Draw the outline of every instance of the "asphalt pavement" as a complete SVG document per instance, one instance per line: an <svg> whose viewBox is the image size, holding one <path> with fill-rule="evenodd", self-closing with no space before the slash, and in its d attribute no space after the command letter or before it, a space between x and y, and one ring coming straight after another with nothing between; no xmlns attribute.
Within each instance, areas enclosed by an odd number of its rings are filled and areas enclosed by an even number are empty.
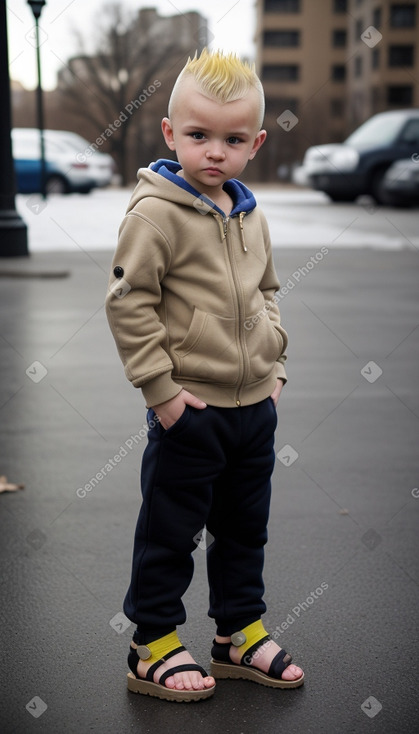
<svg viewBox="0 0 419 734"><path fill-rule="evenodd" d="M300 690L272 690L244 681L219 681L214 698L198 703L183 705L131 694L126 689L126 656L133 627L122 614L121 606L129 578L134 527L139 506L139 467L145 444L145 408L141 394L126 381L107 323L103 307L112 252L89 252L87 237L82 252L38 253L27 259L0 261L1 344L0 387L1 474L26 488L0 495L2 697L0 727L4 734L58 733L212 734L347 733L413 732L418 722L418 523L419 507L418 440L419 392L418 250L336 249L330 244L320 260L317 248L274 250L277 269L283 286L279 305L290 339L287 385L280 399L272 503L265 571L267 612L264 625L305 670L306 682ZM194 579L184 599L189 615L180 637L202 666L209 667L213 624L207 616L208 596L204 550L196 547Z"/></svg>

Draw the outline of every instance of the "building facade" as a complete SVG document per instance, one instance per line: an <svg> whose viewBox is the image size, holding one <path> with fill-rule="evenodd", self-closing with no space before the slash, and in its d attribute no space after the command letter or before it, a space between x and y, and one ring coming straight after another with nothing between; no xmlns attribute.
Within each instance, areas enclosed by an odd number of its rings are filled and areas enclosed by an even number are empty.
<svg viewBox="0 0 419 734"><path fill-rule="evenodd" d="M347 124L351 130L376 113L390 109L419 107L419 2L396 2L392 0L363 0L353 0L349 5L348 29L347 96L348 94Z"/></svg>
<svg viewBox="0 0 419 734"><path fill-rule="evenodd" d="M266 125L270 134L270 152L279 164L291 165L302 158L305 150L309 145L341 141L371 115L384 110L419 106L419 1L401 2L397 0L257 0L257 24L256 29L257 67L266 92Z"/></svg>

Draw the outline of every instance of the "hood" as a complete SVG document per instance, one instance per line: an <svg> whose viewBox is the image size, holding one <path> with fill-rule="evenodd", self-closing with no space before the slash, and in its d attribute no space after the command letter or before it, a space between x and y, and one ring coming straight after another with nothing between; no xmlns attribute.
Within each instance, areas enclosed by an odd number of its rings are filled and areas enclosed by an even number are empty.
<svg viewBox="0 0 419 734"><path fill-rule="evenodd" d="M147 168L140 168L137 174L138 183L133 193L127 212L132 210L139 201L150 196L170 201L174 203L197 208L196 203L197 199L211 209L225 217L225 213L208 198L195 189L176 173L181 169L180 164L175 161L160 158L157 162L153 163ZM223 188L233 200L233 208L229 216L232 217L237 216L241 213L250 213L256 206L256 201L251 191L242 183L235 179L230 179L225 183Z"/></svg>
<svg viewBox="0 0 419 734"><path fill-rule="evenodd" d="M306 151L303 162L304 171L308 176L327 173L342 173L354 171L359 161L359 154L356 149L344 143L341 144L327 144L311 147Z"/></svg>

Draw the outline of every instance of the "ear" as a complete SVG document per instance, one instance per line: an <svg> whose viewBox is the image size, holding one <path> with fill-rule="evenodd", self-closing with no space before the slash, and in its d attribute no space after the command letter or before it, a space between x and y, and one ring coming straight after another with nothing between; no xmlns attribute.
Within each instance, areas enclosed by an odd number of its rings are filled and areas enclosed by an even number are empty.
<svg viewBox="0 0 419 734"><path fill-rule="evenodd" d="M162 121L161 126L162 132L166 143L170 150L175 151L175 145L172 126L169 118L165 117Z"/></svg>
<svg viewBox="0 0 419 734"><path fill-rule="evenodd" d="M249 160L253 160L257 152L266 140L267 134L266 130L261 130L257 135L254 142L252 149L249 155Z"/></svg>

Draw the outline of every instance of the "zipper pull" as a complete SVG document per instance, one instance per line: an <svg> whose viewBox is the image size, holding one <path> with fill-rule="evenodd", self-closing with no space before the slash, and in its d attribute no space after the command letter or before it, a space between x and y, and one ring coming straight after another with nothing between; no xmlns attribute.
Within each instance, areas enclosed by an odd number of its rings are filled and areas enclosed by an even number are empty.
<svg viewBox="0 0 419 734"><path fill-rule="evenodd" d="M244 253L245 252L248 252L247 247L245 242L244 231L243 220L246 214L246 212L241 212L239 215L239 222L240 228L241 240Z"/></svg>
<svg viewBox="0 0 419 734"><path fill-rule="evenodd" d="M223 217L218 213L213 211L213 215L216 220L219 227L221 241L224 241L226 239L227 231L227 224Z"/></svg>
<svg viewBox="0 0 419 734"><path fill-rule="evenodd" d="M227 217L223 219L224 239L225 237L226 239L228 227L229 217Z"/></svg>

